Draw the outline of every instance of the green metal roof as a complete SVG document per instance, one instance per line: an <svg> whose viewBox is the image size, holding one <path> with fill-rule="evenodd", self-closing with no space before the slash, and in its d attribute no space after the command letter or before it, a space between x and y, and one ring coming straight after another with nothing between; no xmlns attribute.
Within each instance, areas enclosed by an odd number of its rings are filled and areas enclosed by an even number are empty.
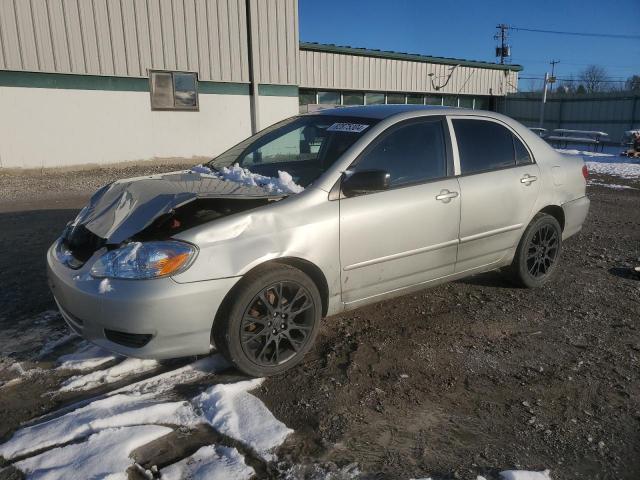
<svg viewBox="0 0 640 480"><path fill-rule="evenodd" d="M522 65L508 64L500 64L496 63L452 58L427 56L425 55L371 49L359 48L347 46L341 46L330 44L323 44L312 42L300 42L300 49L314 51L374 57L390 59L414 61L428 63L451 65L457 65L471 67L502 70L507 70L519 72L523 70Z"/></svg>

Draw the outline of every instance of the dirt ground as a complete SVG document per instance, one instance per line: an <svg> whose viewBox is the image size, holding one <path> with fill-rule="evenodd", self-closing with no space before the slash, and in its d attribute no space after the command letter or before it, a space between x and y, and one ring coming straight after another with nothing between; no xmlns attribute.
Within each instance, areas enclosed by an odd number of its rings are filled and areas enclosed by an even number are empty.
<svg viewBox="0 0 640 480"><path fill-rule="evenodd" d="M640 477L640 279L630 270L640 263L640 190L589 187L592 209L582 232L564 245L560 271L549 285L536 291L515 288L497 271L325 319L317 344L302 365L282 375L268 379L256 393L277 417L296 431L277 452L285 465L309 465L298 469L301 478L316 465L358 468L364 478L474 478L480 474L493 479L499 470L514 468L534 470L551 469L553 479L635 479ZM44 370L51 367L51 358L33 358L44 340L65 330L62 321L46 322L55 306L46 285L43 253L94 190L110 179L173 169L165 165L46 175L0 175L0 334L0 363L13 359ZM0 442L25 421L82 398L41 396L60 380L57 372L0 391ZM599 177L598 182L640 186L638 182ZM11 379L12 373L0 373L0 383Z"/></svg>

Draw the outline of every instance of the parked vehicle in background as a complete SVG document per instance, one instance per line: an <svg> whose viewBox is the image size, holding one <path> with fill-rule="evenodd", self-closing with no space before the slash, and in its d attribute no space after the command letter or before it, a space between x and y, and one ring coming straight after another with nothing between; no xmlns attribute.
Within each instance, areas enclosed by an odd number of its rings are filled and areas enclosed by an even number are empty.
<svg viewBox="0 0 640 480"><path fill-rule="evenodd" d="M450 108L403 105L382 105L329 110L287 119L247 139L202 167L185 171L115 182L98 191L49 251L47 258L51 289L69 326L92 342L123 354L146 358L165 358L208 353L212 343L233 365L250 375L273 375L296 365L311 347L323 317L452 280L504 267L522 287L540 287L557 271L563 241L579 231L590 207L585 192L587 171L581 159L560 154L520 123L496 113Z"/></svg>

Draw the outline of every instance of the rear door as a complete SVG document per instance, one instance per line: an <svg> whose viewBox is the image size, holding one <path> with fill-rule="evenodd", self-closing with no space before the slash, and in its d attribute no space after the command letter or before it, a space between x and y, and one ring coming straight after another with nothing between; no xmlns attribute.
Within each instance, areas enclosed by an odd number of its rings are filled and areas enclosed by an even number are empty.
<svg viewBox="0 0 640 480"><path fill-rule="evenodd" d="M503 123L484 117L452 117L451 121L458 149L460 168L459 180L462 200L461 206L460 241L455 271L459 272L500 262L512 247L516 246L530 217L539 193L539 170L529 150L518 136Z"/></svg>
<svg viewBox="0 0 640 480"><path fill-rule="evenodd" d="M384 170L389 172L391 185L388 190L340 199L340 252L342 293L343 301L349 304L372 298L453 273L456 258L460 212L460 200L458 182L453 176L453 164L450 143L446 123L442 117L427 117L398 123L382 133L363 153L350 168L350 172L361 170Z"/></svg>

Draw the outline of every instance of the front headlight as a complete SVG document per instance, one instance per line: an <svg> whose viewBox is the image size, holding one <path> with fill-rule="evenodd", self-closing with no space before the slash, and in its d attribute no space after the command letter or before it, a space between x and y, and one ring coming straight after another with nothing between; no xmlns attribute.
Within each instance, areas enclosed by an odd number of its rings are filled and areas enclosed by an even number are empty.
<svg viewBox="0 0 640 480"><path fill-rule="evenodd" d="M158 278L177 274L185 270L191 264L197 252L195 247L186 243L175 241L152 241L148 242L134 242L107 253L100 257L91 269L91 276L99 278L142 279Z"/></svg>

